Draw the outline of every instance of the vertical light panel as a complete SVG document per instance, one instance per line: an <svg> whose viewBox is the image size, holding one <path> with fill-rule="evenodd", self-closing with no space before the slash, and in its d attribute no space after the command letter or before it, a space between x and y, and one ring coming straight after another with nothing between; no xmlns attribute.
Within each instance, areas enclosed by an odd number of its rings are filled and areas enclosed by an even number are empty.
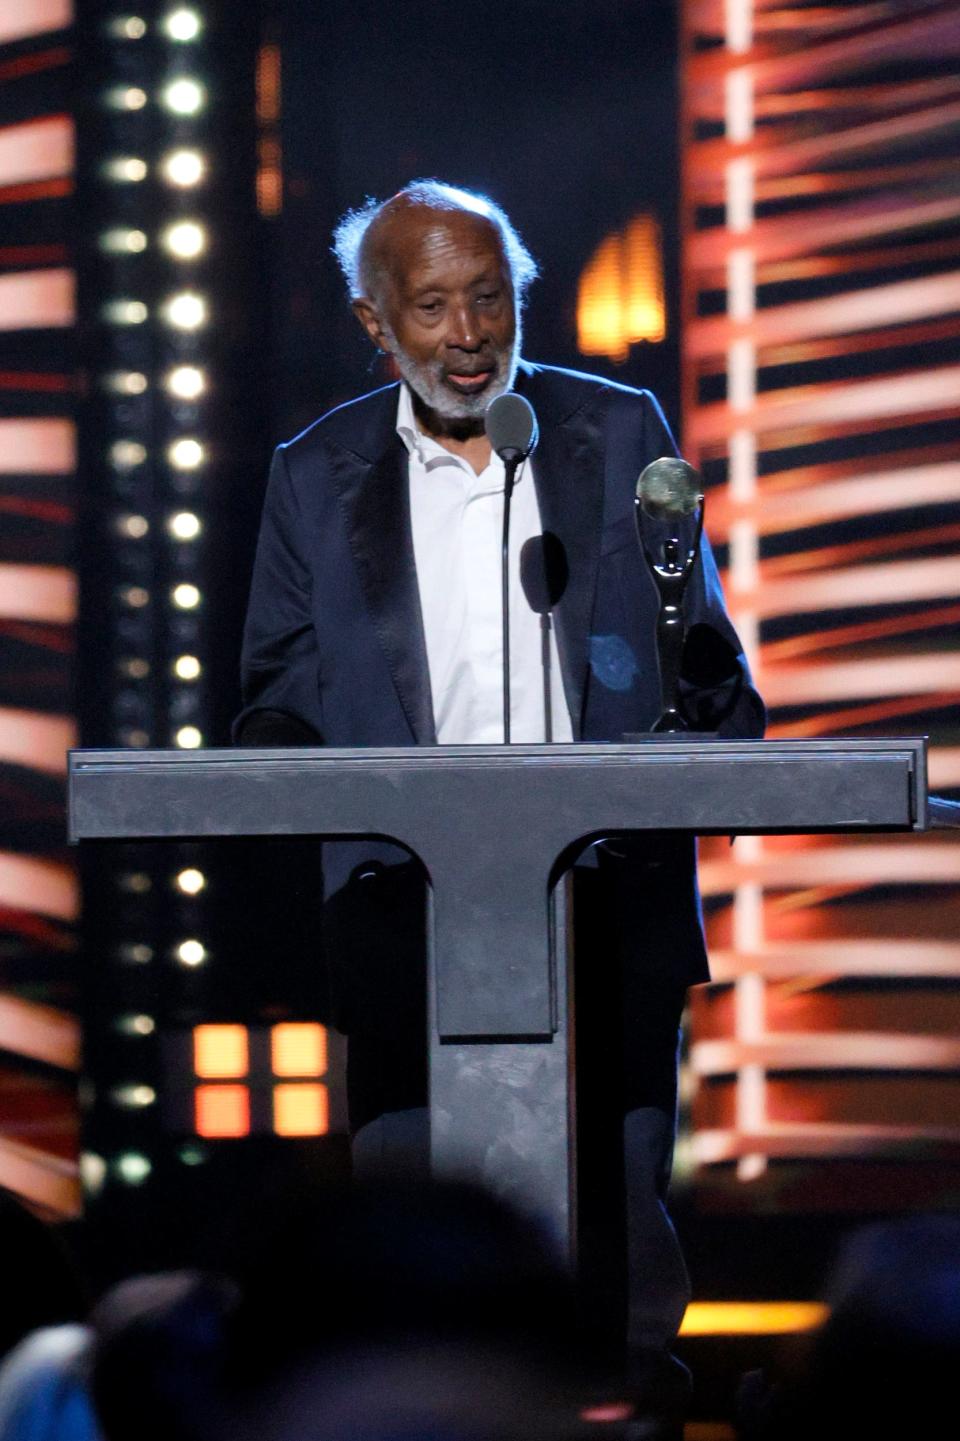
<svg viewBox="0 0 960 1441"><path fill-rule="evenodd" d="M690 0L683 6L684 440L708 482L707 524L725 552L727 598L771 712L771 735L931 734L931 786L960 786L960 121L960 13L952 2L915 7L836 2L789 8L779 0ZM752 1186L785 1207L925 1204L955 1184L960 1166L960 1083L953 1035L960 1020L960 843L936 834L910 843L874 838L749 838L703 850L715 984L694 999L691 1062L696 1081L693 1148L701 1185L722 1192Z"/></svg>

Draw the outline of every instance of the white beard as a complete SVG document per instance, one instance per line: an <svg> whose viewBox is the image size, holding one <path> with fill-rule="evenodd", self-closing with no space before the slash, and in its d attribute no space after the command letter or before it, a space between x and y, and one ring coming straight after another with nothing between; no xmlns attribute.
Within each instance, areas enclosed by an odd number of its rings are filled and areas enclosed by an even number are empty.
<svg viewBox="0 0 960 1441"><path fill-rule="evenodd" d="M421 364L415 361L399 346L391 330L384 324L384 336L392 347L391 352L403 379L420 400L440 417L451 420L464 420L482 418L493 399L513 388L520 355L521 329L518 319L514 340L511 347L497 356L494 374L489 384L478 395L458 397L443 383L443 365L438 360Z"/></svg>

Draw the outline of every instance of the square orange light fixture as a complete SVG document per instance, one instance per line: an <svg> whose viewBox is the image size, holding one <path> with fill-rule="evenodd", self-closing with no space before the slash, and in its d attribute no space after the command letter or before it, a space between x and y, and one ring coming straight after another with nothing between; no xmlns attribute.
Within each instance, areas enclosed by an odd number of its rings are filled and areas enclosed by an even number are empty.
<svg viewBox="0 0 960 1441"><path fill-rule="evenodd" d="M248 1087L241 1085L201 1085L195 1089L195 1129L197 1134L206 1138L225 1138L247 1136L250 1131L250 1097Z"/></svg>
<svg viewBox="0 0 960 1441"><path fill-rule="evenodd" d="M282 1023L271 1027L271 1065L274 1075L288 1077L325 1075L327 1068L327 1036L325 1028L317 1023Z"/></svg>
<svg viewBox="0 0 960 1441"><path fill-rule="evenodd" d="M237 1024L208 1024L195 1027L193 1032L194 1046L194 1067L196 1075L204 1079L231 1079L246 1076L249 1069L249 1044L247 1027Z"/></svg>
<svg viewBox="0 0 960 1441"><path fill-rule="evenodd" d="M283 1136L316 1136L326 1134L329 1128L329 1113L328 1094L325 1086L318 1084L277 1084L273 1090L274 1133Z"/></svg>

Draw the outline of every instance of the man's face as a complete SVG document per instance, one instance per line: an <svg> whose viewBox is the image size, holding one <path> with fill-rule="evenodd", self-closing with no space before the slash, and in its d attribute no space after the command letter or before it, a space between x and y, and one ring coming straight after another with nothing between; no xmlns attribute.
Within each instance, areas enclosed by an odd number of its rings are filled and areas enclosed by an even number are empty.
<svg viewBox="0 0 960 1441"><path fill-rule="evenodd" d="M518 356L519 336L509 270L497 226L466 211L434 211L424 207L409 207L392 216L377 241L381 290L376 300L357 300L354 309L374 343L394 356L403 378L422 401L442 418L458 420L481 417L492 399L512 386Z"/></svg>

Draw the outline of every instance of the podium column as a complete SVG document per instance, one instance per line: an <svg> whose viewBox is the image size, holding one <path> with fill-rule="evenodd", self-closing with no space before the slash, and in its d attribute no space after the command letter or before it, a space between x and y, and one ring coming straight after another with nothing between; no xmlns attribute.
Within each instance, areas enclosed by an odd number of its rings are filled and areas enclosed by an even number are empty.
<svg viewBox="0 0 960 1441"><path fill-rule="evenodd" d="M442 1038L437 1020L436 947L432 925L429 963L431 1168L437 1177L462 1178L483 1184L519 1210L527 1212L546 1225L561 1256L574 1262L576 1227L575 1192L574 1034L570 989L572 978L572 888L569 877L562 877L550 898L555 1018L553 1035L533 1038Z"/></svg>

